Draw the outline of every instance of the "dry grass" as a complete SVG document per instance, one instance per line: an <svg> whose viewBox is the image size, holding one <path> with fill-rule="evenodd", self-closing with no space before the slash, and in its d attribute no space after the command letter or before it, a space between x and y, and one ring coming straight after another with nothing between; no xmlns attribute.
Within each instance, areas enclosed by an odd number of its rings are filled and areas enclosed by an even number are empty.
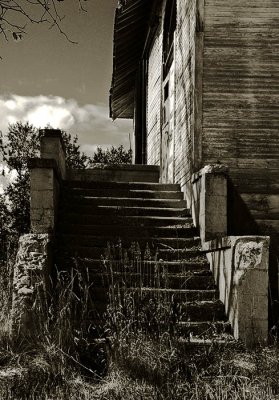
<svg viewBox="0 0 279 400"><path fill-rule="evenodd" d="M150 399L175 400L279 400L279 348L275 343L272 347L258 348L250 352L237 345L220 346L216 343L202 346L198 351L193 352L188 342L181 343L175 329L162 329L161 319L165 317L165 322L175 324L175 318L169 319L169 298L157 298L158 302L152 303L154 317L148 326L147 322L152 317L146 313L148 304L143 295L135 302L128 287L121 287L120 282L110 282L110 297L107 315L107 329L110 335L110 347L107 342L100 345L89 341L87 336L87 327L81 322L89 311L88 306L91 302L87 271L81 275L78 265L74 272L58 275L56 290L57 295L50 307L49 318L44 335L31 343L12 343L7 334L7 329L3 328L6 316L2 315L2 325L0 332L0 400L7 400L130 400ZM124 253L119 245L117 249L110 248L105 266L105 273L112 272L112 261L118 261L118 268L128 271L128 267L142 269L139 250L136 245L130 254ZM158 268L154 281L159 282L164 278L164 268ZM145 266L150 258L146 256L144 260ZM91 356L84 360L84 354ZM106 274L111 280L113 275Z"/></svg>

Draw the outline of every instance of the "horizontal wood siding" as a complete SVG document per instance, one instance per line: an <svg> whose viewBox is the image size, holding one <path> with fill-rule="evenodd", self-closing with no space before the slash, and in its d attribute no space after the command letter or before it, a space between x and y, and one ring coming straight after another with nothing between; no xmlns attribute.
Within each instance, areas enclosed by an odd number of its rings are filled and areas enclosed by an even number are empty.
<svg viewBox="0 0 279 400"><path fill-rule="evenodd" d="M279 211L279 95L279 2L274 0L205 0L204 50L203 79L203 120L202 151L204 164L220 162L229 165L232 180L247 208L258 222L268 224L279 229L278 219Z"/></svg>
<svg viewBox="0 0 279 400"><path fill-rule="evenodd" d="M176 48L175 60L176 102L175 121L175 159L174 172L175 182L179 183L184 187L190 180L192 172L193 133L194 127L194 90L195 68L195 46L196 0L177 0L177 24L175 50Z"/></svg>
<svg viewBox="0 0 279 400"><path fill-rule="evenodd" d="M147 163L153 165L160 165L160 151L161 129L160 127L161 123L161 105L162 59L162 28L160 24L150 52L148 63L148 73L147 96Z"/></svg>

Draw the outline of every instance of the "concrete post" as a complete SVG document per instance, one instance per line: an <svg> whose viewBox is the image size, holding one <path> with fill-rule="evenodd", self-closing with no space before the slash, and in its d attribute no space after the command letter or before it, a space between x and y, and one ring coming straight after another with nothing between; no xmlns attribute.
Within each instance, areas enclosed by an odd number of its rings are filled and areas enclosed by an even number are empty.
<svg viewBox="0 0 279 400"><path fill-rule="evenodd" d="M40 131L41 135L42 134L40 142L41 150L40 148L41 154L41 159L53 159L57 162L58 172L59 176L63 179L65 179L66 172L65 155L65 150L62 138L62 134L60 130L56 129L45 129Z"/></svg>
<svg viewBox="0 0 279 400"><path fill-rule="evenodd" d="M30 205L31 232L41 234L54 232L57 218L57 212L60 188L59 181L65 178L66 173L65 154L61 131L54 129L45 129L40 131L43 136L41 138L41 158L29 159L31 194Z"/></svg>
<svg viewBox="0 0 279 400"><path fill-rule="evenodd" d="M29 159L30 179L30 209L31 231L38 234L54 232L56 223L59 194L58 168L55 160L51 159Z"/></svg>
<svg viewBox="0 0 279 400"><path fill-rule="evenodd" d="M200 235L202 242L225 236L227 235L227 166L217 164L206 166L192 177L193 191L194 198L192 204L192 211L195 223L200 229Z"/></svg>

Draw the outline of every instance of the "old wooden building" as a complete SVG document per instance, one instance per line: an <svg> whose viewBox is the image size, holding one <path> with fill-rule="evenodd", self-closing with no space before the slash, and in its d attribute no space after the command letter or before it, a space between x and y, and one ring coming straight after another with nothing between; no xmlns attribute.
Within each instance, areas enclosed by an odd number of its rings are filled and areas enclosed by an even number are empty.
<svg viewBox="0 0 279 400"><path fill-rule="evenodd" d="M114 38L114 61L111 94L111 118L133 118L135 133L135 162L160 165L161 181L180 183L190 207L192 200L192 175L208 164L223 164L228 166L228 234L246 234L264 233L272 236L272 247L276 248L278 242L279 220L279 2L274 0L125 0L120 2L116 12ZM271 272L273 291L278 290L277 273L278 252L273 250L271 262L274 266Z"/></svg>

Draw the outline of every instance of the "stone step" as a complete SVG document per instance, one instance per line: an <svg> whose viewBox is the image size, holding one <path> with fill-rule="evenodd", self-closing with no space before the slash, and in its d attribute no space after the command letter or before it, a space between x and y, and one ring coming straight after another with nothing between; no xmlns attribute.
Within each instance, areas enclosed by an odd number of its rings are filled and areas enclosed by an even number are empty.
<svg viewBox="0 0 279 400"><path fill-rule="evenodd" d="M68 203L60 207L59 214L61 218L65 213L74 213L91 215L122 216L150 216L173 217L191 217L189 209L185 208L174 208L152 207L131 207L108 205L79 205Z"/></svg>
<svg viewBox="0 0 279 400"><path fill-rule="evenodd" d="M115 225L123 227L129 225L135 228L149 226L155 227L156 226L174 226L189 225L193 223L192 218L190 217L172 217L150 216L141 216L105 215L99 215L72 213L67 213L63 212L60 218L65 221L71 221L72 224L95 225Z"/></svg>
<svg viewBox="0 0 279 400"><path fill-rule="evenodd" d="M175 325L175 329L176 333L182 336L190 337L211 338L218 335L225 334L231 334L231 326L229 322L225 321L198 321L194 322L180 322Z"/></svg>
<svg viewBox="0 0 279 400"><path fill-rule="evenodd" d="M93 225L77 223L75 224L70 221L64 222L59 222L57 231L61 234L66 233L71 233L87 235L94 235L98 232L99 235L103 236L112 235L117 237L126 238L128 237L132 240L141 236L142 238L159 237L189 238L197 235L197 230L193 224L189 224L181 226L136 226L138 225L133 226L129 225L125 226L109 225L101 225L99 224Z"/></svg>
<svg viewBox="0 0 279 400"><path fill-rule="evenodd" d="M187 301L181 301L178 303L173 305L174 309L173 308L170 315L175 315L177 322L196 322L213 321L211 322L220 321L226 321L226 319L224 311L224 307L220 300L215 300L213 301L193 301L195 302ZM92 309L89 313L92 319L102 319L103 316L107 309L107 303L101 300L99 301L95 301L92 304Z"/></svg>
<svg viewBox="0 0 279 400"><path fill-rule="evenodd" d="M68 180L64 181L60 202L57 241L57 252L55 256L57 271L63 271L66 281L76 275L76 293L79 298L79 278L88 282L89 308L86 318L91 329L96 331L96 337L104 337L105 333L104 325L96 321L106 321L107 308L113 298L116 302L120 299L131 299L146 316L146 323L150 329L149 321L159 324L159 330L173 332L181 339L181 346L197 349L211 344L217 341L221 345L230 337L230 324L226 321L224 306L219 299L218 292L205 255L200 251L201 243L179 185L161 184L154 180L159 168L148 169L110 168L105 167L105 173L101 172L101 167L85 173L68 172ZM139 180L144 175L144 171L149 171L150 175L146 182Z"/></svg>
<svg viewBox="0 0 279 400"><path fill-rule="evenodd" d="M180 302L179 306L181 314L181 321L202 321L206 320L215 321L226 321L223 303L219 300L214 301L206 301L184 302Z"/></svg>
<svg viewBox="0 0 279 400"><path fill-rule="evenodd" d="M165 249L159 248L157 252L157 258L166 261L175 261L191 259L205 259L205 255L201 251L200 247L194 247L190 249L185 248L171 249Z"/></svg>
<svg viewBox="0 0 279 400"><path fill-rule="evenodd" d="M200 247L201 242L199 237L183 238L158 238L154 237L146 238L141 238L141 236L135 237L132 242L129 237L121 238L109 235L105 236L69 234L65 233L66 234L57 235L57 239L60 245L70 246L75 245L81 245L87 247L101 247L105 250L110 243L110 246L114 246L114 252L121 248L129 250L131 247L134 248L135 244L139 244L141 251L145 252L147 244L151 250L152 249L156 250L157 248L168 249L189 249L195 247Z"/></svg>
<svg viewBox="0 0 279 400"><path fill-rule="evenodd" d="M140 197L136 198L113 197L95 198L83 196L69 195L65 195L60 199L60 204L64 207L69 205L74 206L111 206L132 207L136 207L143 208L141 207L178 208L186 208L186 200L168 199L149 199Z"/></svg>
<svg viewBox="0 0 279 400"><path fill-rule="evenodd" d="M216 352L225 349L233 348L237 346L237 342L234 338L231 333L224 333L222 334L216 334L209 338L204 338L199 336L197 337L195 336L187 338L180 338L176 343L176 345L180 351L186 352L186 350L188 354L194 354L195 352L196 357L199 351L202 357L208 349L216 349Z"/></svg>
<svg viewBox="0 0 279 400"><path fill-rule="evenodd" d="M164 191L180 191L180 184L168 184L156 183L134 182L121 182L99 181L87 181L67 180L63 182L63 187L68 188L75 188L98 189L106 189L111 190L115 189L120 190L118 189L125 190L141 190Z"/></svg>
<svg viewBox="0 0 279 400"><path fill-rule="evenodd" d="M116 165L102 164L95 164L94 168L88 169L67 169L66 174L66 180L86 181L125 182L148 182L157 183L159 182L160 168L159 166L145 165L132 165L120 164Z"/></svg>
<svg viewBox="0 0 279 400"><path fill-rule="evenodd" d="M119 255L117 253L117 249L115 252L114 250L110 251L105 245L102 247L77 245L79 244L76 243L65 247L65 255L69 256L78 257L94 258L93 259L104 257L102 258L110 260L110 259L115 260L119 259ZM177 250L161 249L159 248L156 252L156 256L158 260L167 261L177 261L186 259L187 260L197 260L205 258L204 254L199 250L195 248L191 249L175 249ZM152 253L150 256L152 260ZM143 253L142 257L145 255Z"/></svg>
<svg viewBox="0 0 279 400"><path fill-rule="evenodd" d="M201 358L210 351L221 352L228 349L239 351L240 347L240 343L235 339L231 333L225 333L215 334L210 335L210 337L205 337L202 335L195 336L187 335L181 337L175 341L175 348L181 352L191 355L195 354L195 358L199 356ZM94 340L98 343L109 343L112 339L111 337L102 335L97 340L95 335ZM242 351L245 352L245 347L242 345ZM124 362L129 366L129 362L127 364L127 360Z"/></svg>
<svg viewBox="0 0 279 400"><path fill-rule="evenodd" d="M142 190L138 190L106 189L97 189L75 188L63 188L62 191L62 198L68 196L79 196L93 198L99 198L100 200L103 198L133 198L156 199L172 199L183 200L183 193L180 191L164 191Z"/></svg>
<svg viewBox="0 0 279 400"><path fill-rule="evenodd" d="M155 273L132 272L128 272L100 273L91 273L91 275L89 270L89 275L92 288L104 286L108 288L112 285L117 285L124 286L128 288L144 287L155 288L185 289L194 290L211 290L215 289L215 284L211 273L200 274L200 273L189 272L178 274L173 274L165 272L153 274Z"/></svg>
<svg viewBox="0 0 279 400"><path fill-rule="evenodd" d="M158 322L158 328L162 333L171 331L182 338L208 339L216 337L223 335L231 334L231 326L229 322L223 321L201 321L177 322L171 321L170 323L167 321ZM90 321L91 327L98 331L102 331L106 327L108 327L108 323L107 320L96 319ZM149 327L142 321L141 326L143 330Z"/></svg>
<svg viewBox="0 0 279 400"><path fill-rule="evenodd" d="M56 260L56 266L58 270L65 270L69 271L78 269L86 273L90 271L93 273L98 273L103 271L107 269L118 270L123 267L119 267L119 261L112 261L96 259L86 258L72 258L67 256L61 257L61 251L60 256ZM200 271L209 271L210 268L207 259L192 260L170 261L149 261L140 263L140 267L142 270L146 269L149 271L156 270L164 268L170 273L179 273L187 271L191 272ZM136 262L130 261L127 266L127 270L132 270Z"/></svg>
<svg viewBox="0 0 279 400"><path fill-rule="evenodd" d="M133 296L137 299L145 299L146 302L152 300L163 302L167 301L176 303L182 301L182 302L207 301L213 301L218 300L218 292L216 288L212 289L184 289L162 288L152 288L148 287L136 288L124 288L120 286L115 287L110 289L116 291L116 296L120 293L122 297L125 293L129 296ZM110 290L104 287L95 287L91 291L92 301L103 301L108 304Z"/></svg>

